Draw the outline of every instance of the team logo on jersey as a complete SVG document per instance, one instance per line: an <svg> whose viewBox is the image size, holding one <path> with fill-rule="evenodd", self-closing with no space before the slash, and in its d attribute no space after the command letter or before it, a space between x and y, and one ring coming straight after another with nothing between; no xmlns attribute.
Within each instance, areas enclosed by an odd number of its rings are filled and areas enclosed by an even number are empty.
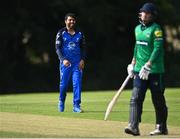
<svg viewBox="0 0 180 139"><path fill-rule="evenodd" d="M156 31L154 32L156 33L154 33L156 37L162 37L162 31L160 30Z"/></svg>
<svg viewBox="0 0 180 139"><path fill-rule="evenodd" d="M75 47L77 45L73 42L69 42L68 44L68 48L71 50L73 50Z"/></svg>
<svg viewBox="0 0 180 139"><path fill-rule="evenodd" d="M150 32L146 33L146 37L149 38L150 37L150 33L148 33Z"/></svg>

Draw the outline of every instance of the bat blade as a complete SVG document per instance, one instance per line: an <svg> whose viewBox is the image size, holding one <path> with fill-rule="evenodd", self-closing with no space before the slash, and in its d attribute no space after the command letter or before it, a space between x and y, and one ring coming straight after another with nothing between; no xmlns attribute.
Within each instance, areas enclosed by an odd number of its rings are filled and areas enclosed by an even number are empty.
<svg viewBox="0 0 180 139"><path fill-rule="evenodd" d="M110 102L106 110L106 111L105 115L104 120L107 120L108 117L113 108L113 107L117 101L120 95L127 84L131 77L131 75L128 75L123 83L117 92L114 96L112 100Z"/></svg>

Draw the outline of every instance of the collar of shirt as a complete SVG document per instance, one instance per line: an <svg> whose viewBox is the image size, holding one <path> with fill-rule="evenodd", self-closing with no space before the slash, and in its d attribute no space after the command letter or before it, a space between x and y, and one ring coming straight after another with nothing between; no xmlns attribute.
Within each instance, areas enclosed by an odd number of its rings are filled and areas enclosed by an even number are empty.
<svg viewBox="0 0 180 139"><path fill-rule="evenodd" d="M141 30L143 31L147 28L151 26L153 23L154 22L151 22L147 24L141 24Z"/></svg>

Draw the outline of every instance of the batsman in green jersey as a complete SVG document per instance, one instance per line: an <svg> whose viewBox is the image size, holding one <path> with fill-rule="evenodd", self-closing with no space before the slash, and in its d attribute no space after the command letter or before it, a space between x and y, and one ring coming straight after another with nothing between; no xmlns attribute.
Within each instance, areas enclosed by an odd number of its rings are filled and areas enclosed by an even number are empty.
<svg viewBox="0 0 180 139"><path fill-rule="evenodd" d="M133 58L131 64L129 64L127 69L129 74L134 78L133 83L133 89L132 96L130 100L130 108L129 125L125 129L125 133L135 135L133 136L140 135L139 128L139 124L141 121L141 117L142 113L143 103L147 89L149 88L151 92L152 101L154 105L156 118L156 123L155 130L149 133L152 135L161 135L159 134L167 135L168 133L166 122L168 113L165 99L164 94L165 88L163 79L164 69L164 62L163 33L161 27L155 22L155 18L157 15L157 10L154 4L150 3L145 3L140 10L139 18L141 23L135 28L135 35L136 41L135 45Z"/></svg>

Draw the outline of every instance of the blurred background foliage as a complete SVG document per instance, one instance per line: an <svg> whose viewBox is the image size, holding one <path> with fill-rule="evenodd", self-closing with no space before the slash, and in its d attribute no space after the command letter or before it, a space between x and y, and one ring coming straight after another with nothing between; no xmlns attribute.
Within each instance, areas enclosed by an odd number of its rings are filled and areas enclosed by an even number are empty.
<svg viewBox="0 0 180 139"><path fill-rule="evenodd" d="M49 91L58 91L59 87L59 62L55 52L55 39L57 31L64 26L64 15L68 12L73 12L78 16L77 25L85 33L88 50L87 54L86 67L84 71L83 84L83 90L90 90L117 89L127 75L126 68L130 62L132 57L134 45L134 29L138 23L138 12L144 2L153 2L158 6L159 10L158 23L161 24L164 31L166 40L165 45L166 57L165 55L166 65L166 74L165 78L167 87L180 87L180 32L180 8L179 10L180 0L135 0L128 0L124 1L118 0L35 0L7 0L2 2L1 1L0 10L0 62L1 66L0 71L0 93L16 92ZM132 87L130 83L128 87Z"/></svg>

